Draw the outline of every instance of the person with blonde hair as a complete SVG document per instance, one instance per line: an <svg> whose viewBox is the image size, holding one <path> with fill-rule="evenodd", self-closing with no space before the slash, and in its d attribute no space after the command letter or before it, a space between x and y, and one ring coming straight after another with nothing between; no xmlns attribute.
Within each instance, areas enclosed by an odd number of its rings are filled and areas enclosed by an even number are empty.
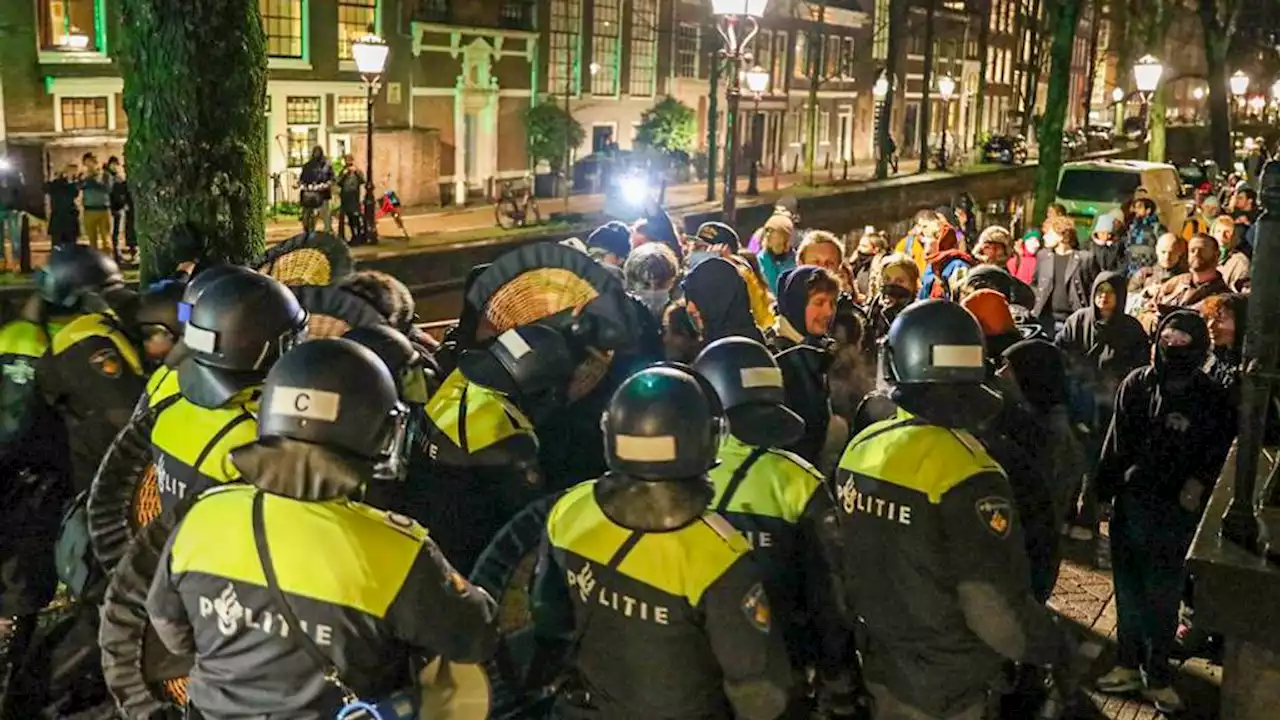
<svg viewBox="0 0 1280 720"><path fill-rule="evenodd" d="M863 232L848 259L853 285L853 290L860 304L865 304L875 292L872 287L879 272L879 264L889 253L891 247L886 234L869 225Z"/></svg>
<svg viewBox="0 0 1280 720"><path fill-rule="evenodd" d="M834 274L840 282L843 290L847 292L852 291L853 285L852 274L844 263L845 251L843 242L833 233L823 230L814 230L806 232L797 249L797 265L815 265L823 268Z"/></svg>
<svg viewBox="0 0 1280 720"><path fill-rule="evenodd" d="M920 273L914 261L910 256L896 252L881 259L878 275L872 279L872 293L867 303L867 308L871 321L872 338L879 338L886 334L891 323L903 309L916 299L920 284Z"/></svg>

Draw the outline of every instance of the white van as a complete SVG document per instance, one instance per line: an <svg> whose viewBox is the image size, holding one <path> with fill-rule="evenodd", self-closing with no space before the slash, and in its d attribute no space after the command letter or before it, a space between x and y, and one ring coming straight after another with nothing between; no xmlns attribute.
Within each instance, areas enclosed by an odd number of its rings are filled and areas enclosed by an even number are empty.
<svg viewBox="0 0 1280 720"><path fill-rule="evenodd" d="M1140 187L1145 189L1149 198L1155 202L1161 223L1168 228L1181 229L1186 215L1186 206L1182 194L1182 184L1176 167L1170 164L1131 160L1109 160L1102 160L1065 163L1060 173L1056 201L1064 205L1076 224L1082 247L1091 233L1095 218L1121 206Z"/></svg>

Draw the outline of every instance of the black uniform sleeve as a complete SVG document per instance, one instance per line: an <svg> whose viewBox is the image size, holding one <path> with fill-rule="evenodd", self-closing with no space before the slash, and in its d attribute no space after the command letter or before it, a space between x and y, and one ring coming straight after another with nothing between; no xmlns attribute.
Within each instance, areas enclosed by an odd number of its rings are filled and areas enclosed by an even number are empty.
<svg viewBox="0 0 1280 720"><path fill-rule="evenodd" d="M1012 660L1037 665L1051 665L1065 658L1065 637L1055 626L1048 611L1033 600L1022 528L1015 509L1009 482L1000 473L986 472L968 479L945 494L940 505L949 566L955 574L959 599L968 626L980 639L998 653Z"/></svg>
<svg viewBox="0 0 1280 720"><path fill-rule="evenodd" d="M138 400L145 388L145 378L133 371L110 338L103 336L90 336L76 343L58 355L46 354L43 359L46 381L42 380L42 388L52 405L67 411L79 421L76 429L78 445L104 452L129 421Z"/></svg>
<svg viewBox="0 0 1280 720"><path fill-rule="evenodd" d="M426 538L400 590L387 611L386 620L397 637L413 647L439 653L449 660L461 662L480 662L492 655L497 643L497 607L493 599L482 589L473 585L453 568L432 540Z"/></svg>
<svg viewBox="0 0 1280 720"><path fill-rule="evenodd" d="M1114 412L1103 443L1095 472L1095 478L1099 502L1110 502L1118 490L1132 457L1132 453L1138 438L1143 429L1140 425L1141 420L1147 417L1147 393L1143 392L1143 370L1138 370L1129 374L1121 383L1116 394Z"/></svg>
<svg viewBox="0 0 1280 720"><path fill-rule="evenodd" d="M846 665L852 644L851 630L855 615L837 569L845 556L833 500L826 485L822 483L814 493L806 507L799 524L801 546L798 559L803 574L804 582L803 608L797 609L812 618L820 637L821 647L818 668L834 673Z"/></svg>
<svg viewBox="0 0 1280 720"><path fill-rule="evenodd" d="M170 562L172 543L179 533L175 531L170 534L162 552L147 596L146 607L153 628L164 646L171 652L177 655L194 655L195 649L194 632L181 597L174 585L170 570Z"/></svg>
<svg viewBox="0 0 1280 720"><path fill-rule="evenodd" d="M776 718L786 709L792 678L781 629L774 623L768 598L763 587L760 570L748 556L743 556L707 589L700 604L711 646L723 672L725 689L737 718L748 720Z"/></svg>
<svg viewBox="0 0 1280 720"><path fill-rule="evenodd" d="M539 637L556 638L562 639L571 637L575 629L573 606L564 571L556 559L548 541L544 538L540 551L531 601L531 609L536 633Z"/></svg>

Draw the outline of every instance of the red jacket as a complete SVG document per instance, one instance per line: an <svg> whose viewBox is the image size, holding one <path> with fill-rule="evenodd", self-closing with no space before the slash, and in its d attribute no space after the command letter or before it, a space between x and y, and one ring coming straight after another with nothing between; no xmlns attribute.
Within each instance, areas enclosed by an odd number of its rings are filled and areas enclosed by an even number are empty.
<svg viewBox="0 0 1280 720"><path fill-rule="evenodd" d="M1034 285L1036 274L1037 261L1035 254L1029 253L1024 244L1018 242L1015 253L1007 262L1007 270L1016 278L1029 285Z"/></svg>

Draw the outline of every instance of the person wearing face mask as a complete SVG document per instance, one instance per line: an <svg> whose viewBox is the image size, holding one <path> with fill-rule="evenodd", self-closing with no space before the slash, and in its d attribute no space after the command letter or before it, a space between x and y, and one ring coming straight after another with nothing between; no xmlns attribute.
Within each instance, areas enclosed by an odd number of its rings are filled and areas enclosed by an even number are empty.
<svg viewBox="0 0 1280 720"><path fill-rule="evenodd" d="M1191 311L1177 310L1161 319L1155 331L1155 363L1130 374L1117 391L1115 412L1102 449L1096 474L1100 501L1114 503L1110 533L1117 608L1119 657L1117 666L1096 681L1099 692L1121 694L1139 691L1164 714L1180 711L1184 704L1171 684L1173 674L1169 665L1185 578L1185 555L1236 432L1237 412L1225 389L1201 370L1210 350L1210 335L1203 319Z"/></svg>
<svg viewBox="0 0 1280 720"><path fill-rule="evenodd" d="M723 258L711 258L703 262L687 274L681 284L684 295L684 304L689 318L703 345L724 337L741 336L764 342L764 337L752 312L750 294L746 283L737 265Z"/></svg>
<svg viewBox="0 0 1280 720"><path fill-rule="evenodd" d="M1197 311L1200 303L1211 296L1231 292L1217 268L1220 254L1217 241L1211 236L1197 234L1188 246L1188 272L1173 277L1161 285L1154 298L1154 312L1149 311L1139 317L1146 328L1153 329L1160 315L1172 308L1188 308Z"/></svg>
<svg viewBox="0 0 1280 720"><path fill-rule="evenodd" d="M586 245L589 254L604 266L623 268L631 250L630 239L631 231L625 224L619 221L612 221L598 227L588 235Z"/></svg>
<svg viewBox="0 0 1280 720"><path fill-rule="evenodd" d="M779 351L777 359L783 374L788 406L805 421L805 431L802 437L786 447L816 465L826 443L831 414L827 376L830 359L828 348L830 327L835 316L836 302L840 289L839 282L833 274L818 266L801 266L780 277L779 316L775 349Z"/></svg>
<svg viewBox="0 0 1280 720"><path fill-rule="evenodd" d="M667 246L660 243L648 243L637 248L629 254L623 268L626 290L639 300L655 318L661 320L665 309L670 302L679 271L677 259Z"/></svg>
<svg viewBox="0 0 1280 720"><path fill-rule="evenodd" d="M917 266L918 274L923 275L927 264L927 259L942 232L945 221L934 209L922 209L915 214L913 226L906 236L899 241L894 248L894 252L903 254L910 258Z"/></svg>
<svg viewBox="0 0 1280 720"><path fill-rule="evenodd" d="M408 514L429 528L442 549L460 571L467 575L493 535L517 512L546 492L543 468L539 459L536 427L564 408L569 381L578 360L562 332L549 326L533 324L507 330L482 348L464 352L456 369L427 403L423 450L431 462L430 483L418 506Z"/></svg>
<svg viewBox="0 0 1280 720"><path fill-rule="evenodd" d="M1163 284L1172 278L1187 272L1188 243L1172 233L1166 233L1158 239L1156 246L1157 264L1141 268L1131 276L1128 285L1129 295L1125 308L1125 312L1140 317L1143 312L1154 312L1154 300Z"/></svg>
<svg viewBox="0 0 1280 720"><path fill-rule="evenodd" d="M1007 268L1010 274L1025 284L1030 285L1034 284L1036 276L1037 260L1037 254L1041 248L1042 238L1041 232L1037 230L1029 230L1015 243L1013 256L1008 259Z"/></svg>
<svg viewBox="0 0 1280 720"><path fill-rule="evenodd" d="M850 269L853 279L853 290L859 304L866 304L873 294L872 287L873 281L879 270L878 263L888 254L889 248L888 240L883 233L868 227L859 240L850 261Z"/></svg>
<svg viewBox="0 0 1280 720"><path fill-rule="evenodd" d="M1089 286L1093 279L1086 274L1088 255L1078 250L1078 242L1073 222L1068 217L1056 217L1045 221L1043 229L1045 249L1039 253L1035 282L1037 300L1033 315L1039 316L1051 312L1055 325L1055 330L1075 311L1089 304Z"/></svg>
<svg viewBox="0 0 1280 720"><path fill-rule="evenodd" d="M870 317L870 331L874 339L879 339L885 335L897 315L915 299L919 289L919 274L914 262L906 255L896 253L887 256L881 261L877 277L873 279L872 296L868 303L868 313Z"/></svg>

